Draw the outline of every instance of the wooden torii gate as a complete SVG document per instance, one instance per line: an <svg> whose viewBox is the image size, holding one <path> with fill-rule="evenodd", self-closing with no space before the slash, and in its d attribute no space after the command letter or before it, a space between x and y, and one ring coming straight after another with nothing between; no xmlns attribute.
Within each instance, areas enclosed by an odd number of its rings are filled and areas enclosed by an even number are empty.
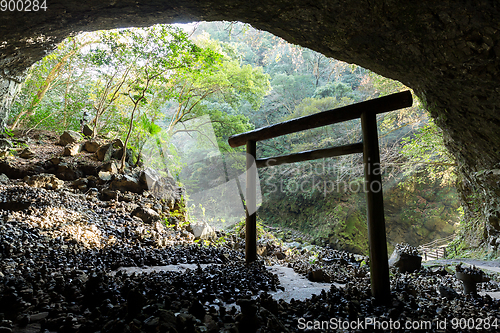
<svg viewBox="0 0 500 333"><path fill-rule="evenodd" d="M266 167L271 160L276 165L363 152L363 158L367 204L367 221L369 248L371 285L372 294L380 303L387 303L390 299L390 286L386 237L379 150L376 115L412 106L413 101L410 90L359 103L298 118L233 136L228 140L231 147L238 147L246 144L247 157L246 166L247 170L246 189L246 244L245 255L247 263L255 261L257 256L256 213L256 168ZM256 159L256 142L309 129L316 128L355 119L360 117L362 126L363 142L330 148L308 151L277 157L262 159ZM252 167L255 162L257 167Z"/></svg>

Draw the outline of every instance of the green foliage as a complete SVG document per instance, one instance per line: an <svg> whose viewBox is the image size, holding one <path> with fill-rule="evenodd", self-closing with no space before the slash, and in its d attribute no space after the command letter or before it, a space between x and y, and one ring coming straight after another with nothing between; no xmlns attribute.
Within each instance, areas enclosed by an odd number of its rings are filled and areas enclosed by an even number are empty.
<svg viewBox="0 0 500 333"><path fill-rule="evenodd" d="M384 96L404 90L406 88L401 82L390 79L374 73L370 71L369 75L372 81L373 87L380 96Z"/></svg>
<svg viewBox="0 0 500 333"><path fill-rule="evenodd" d="M39 127L60 131L71 128L77 127L84 112L88 110L90 106L86 98L87 89L80 81L87 77L86 67L79 60L78 54L87 46L97 42L90 34L83 34L76 37L68 38L58 45L55 51L36 63L29 69L27 77L14 103L10 121L12 129L22 126L29 128Z"/></svg>
<svg viewBox="0 0 500 333"><path fill-rule="evenodd" d="M431 118L427 123L417 131L414 137L407 137L402 139L403 146L400 153L408 159L407 165L411 167L406 170L407 174L413 174L419 182L423 182L426 176L432 180L440 179L442 185L453 185L456 179L455 163L453 158L444 145L443 140L443 133L435 124Z"/></svg>
<svg viewBox="0 0 500 333"><path fill-rule="evenodd" d="M245 238L246 223L246 219L242 219L232 227L232 230L241 238ZM265 230L263 225L263 221L261 219L257 218L256 223L256 234L258 239L263 237L268 234Z"/></svg>
<svg viewBox="0 0 500 333"><path fill-rule="evenodd" d="M319 87L314 91L313 98L322 98L331 97L344 98L344 97L352 99L354 98L354 95L351 86L348 85L342 82L330 82L325 85L320 87Z"/></svg>

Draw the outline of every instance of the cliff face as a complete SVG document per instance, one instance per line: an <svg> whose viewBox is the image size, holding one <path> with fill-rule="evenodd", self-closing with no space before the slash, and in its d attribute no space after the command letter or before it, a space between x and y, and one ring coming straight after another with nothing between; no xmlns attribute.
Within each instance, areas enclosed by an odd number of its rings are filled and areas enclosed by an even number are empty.
<svg viewBox="0 0 500 333"><path fill-rule="evenodd" d="M293 43L299 44L340 60L355 63L388 77L399 80L413 89L427 104L438 124L445 131L448 146L457 158L463 176L460 187L464 200L482 203L479 214L486 223L484 237L495 246L500 230L500 116L497 111L500 107L499 67L500 63L500 6L496 0L463 1L431 1L411 2L400 0L343 1L335 0L272 0L268 1L176 0L167 1L157 0L92 0L83 2L72 0L47 2L48 10L28 13L0 12L0 51L0 118L5 119L12 95L26 68L39 59L63 38L80 31L201 20L237 20L249 23L257 28L269 31Z"/></svg>

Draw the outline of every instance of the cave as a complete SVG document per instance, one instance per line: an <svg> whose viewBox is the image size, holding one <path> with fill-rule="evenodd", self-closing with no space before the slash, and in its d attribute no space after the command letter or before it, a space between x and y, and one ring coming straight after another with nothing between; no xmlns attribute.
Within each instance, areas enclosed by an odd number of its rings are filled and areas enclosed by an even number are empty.
<svg viewBox="0 0 500 333"><path fill-rule="evenodd" d="M354 0L349 2L336 0L321 1L275 0L266 1L178 0L165 1L157 0L111 0L67 1L53 0L46 2L46 7L28 12L6 10L1 12L0 40L0 119L4 127L12 99L24 78L27 68L47 54L64 38L85 31L136 26L146 26L158 23L180 23L223 20L249 23L256 28L268 31L292 43L307 47L330 57L365 67L379 74L399 81L411 88L425 104L438 125L443 129L447 146L457 160L459 175L458 187L469 219L477 222L475 241L470 240L472 246L487 245L494 251L500 243L500 147L500 116L496 109L500 107L500 78L498 74L500 67L500 4L493 0L467 1L432 1L418 2L375 0L368 1Z"/></svg>

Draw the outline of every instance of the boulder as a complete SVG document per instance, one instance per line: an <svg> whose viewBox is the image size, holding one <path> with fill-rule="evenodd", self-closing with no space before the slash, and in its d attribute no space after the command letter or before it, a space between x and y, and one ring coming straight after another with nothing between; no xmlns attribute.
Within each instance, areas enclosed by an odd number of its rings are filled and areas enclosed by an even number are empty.
<svg viewBox="0 0 500 333"><path fill-rule="evenodd" d="M76 170L83 175L93 176L97 176L98 174L98 167L95 166L93 162L88 162L84 159L82 160L77 162L76 165Z"/></svg>
<svg viewBox="0 0 500 333"><path fill-rule="evenodd" d="M88 187L91 188L95 188L99 182L99 179L95 176L91 175L87 177L88 183Z"/></svg>
<svg viewBox="0 0 500 333"><path fill-rule="evenodd" d="M101 180L106 181L110 181L113 177L113 176L110 172L101 170L100 172L99 170L98 176Z"/></svg>
<svg viewBox="0 0 500 333"><path fill-rule="evenodd" d="M168 206L170 210L174 210L176 202L180 201L183 194L183 189L177 186L175 180L171 177L165 177L161 176L158 172L152 169L148 168L140 173L139 178L140 182L144 189L148 189L155 197L159 198L164 199Z"/></svg>
<svg viewBox="0 0 500 333"><path fill-rule="evenodd" d="M126 151L126 155L127 153L125 160L129 165L133 165L134 164L133 159L133 154L132 150L127 148ZM119 160L121 160L123 153L123 148L121 148L117 150L113 150L112 157L113 158Z"/></svg>
<svg viewBox="0 0 500 333"><path fill-rule="evenodd" d="M136 178L130 175L125 175L115 174L111 182L109 187L111 190L128 191L136 193L142 193L144 189L144 188L140 183L140 181Z"/></svg>
<svg viewBox="0 0 500 333"><path fill-rule="evenodd" d="M66 156L74 156L78 155L81 151L83 146L81 143L76 142L68 144L64 148L63 155Z"/></svg>
<svg viewBox="0 0 500 333"><path fill-rule="evenodd" d="M27 176L23 179L29 186L48 189L58 189L62 187L63 187L64 183L62 180L58 179L55 175L49 174L38 174L40 175Z"/></svg>
<svg viewBox="0 0 500 333"><path fill-rule="evenodd" d="M113 144L113 148L117 150L122 149L124 146L124 144L122 140L120 139L116 139L111 143Z"/></svg>
<svg viewBox="0 0 500 333"><path fill-rule="evenodd" d="M85 150L90 153L95 153L99 149L100 145L99 143L93 140L89 140L85 142L84 147Z"/></svg>
<svg viewBox="0 0 500 333"><path fill-rule="evenodd" d="M101 200L108 201L114 199L116 200L118 197L118 191L110 190L109 188L105 188L101 190Z"/></svg>
<svg viewBox="0 0 500 333"><path fill-rule="evenodd" d="M313 282L326 282L327 278L327 277L324 271L321 268L310 271L308 274L308 279Z"/></svg>
<svg viewBox="0 0 500 333"><path fill-rule="evenodd" d="M60 136L58 145L65 146L71 143L78 142L80 139L81 141L81 135L77 132L69 130L67 131L66 131Z"/></svg>
<svg viewBox="0 0 500 333"><path fill-rule="evenodd" d="M459 294L452 288L448 286L441 284L438 286L438 290L441 296L447 298L448 300L452 300L459 297Z"/></svg>
<svg viewBox="0 0 500 333"><path fill-rule="evenodd" d="M82 132L85 137L92 137L94 133L93 131L88 124L87 124L83 126Z"/></svg>
<svg viewBox="0 0 500 333"><path fill-rule="evenodd" d="M283 251L278 251L280 252L275 253L276 258L279 260L284 260L286 257L285 253L281 252Z"/></svg>
<svg viewBox="0 0 500 333"><path fill-rule="evenodd" d="M109 143L99 147L96 152L96 156L99 161L108 161L111 159L113 152L113 148L111 143Z"/></svg>
<svg viewBox="0 0 500 333"><path fill-rule="evenodd" d="M56 174L56 176L60 179L71 181L81 177L82 176L83 176L82 172L76 169L71 165L67 163L63 162L62 162L57 165Z"/></svg>
<svg viewBox="0 0 500 333"><path fill-rule="evenodd" d="M398 268L401 273L413 272L421 269L421 265L422 257L417 255L412 255L402 252L397 249L395 249L391 256L389 260L389 267L394 267Z"/></svg>
<svg viewBox="0 0 500 333"><path fill-rule="evenodd" d="M82 191L86 191L88 188L88 182L89 182L87 178L80 178L72 182L71 186L74 188L78 189Z"/></svg>
<svg viewBox="0 0 500 333"><path fill-rule="evenodd" d="M160 216L157 212L150 208L144 207L138 207L130 214L133 216L139 217L143 222L148 224L152 224L157 221L160 220Z"/></svg>
<svg viewBox="0 0 500 333"><path fill-rule="evenodd" d="M146 185L148 189L153 189L155 184L158 180L160 180L161 176L157 171L148 167L140 173L139 180L145 185Z"/></svg>
<svg viewBox="0 0 500 333"><path fill-rule="evenodd" d="M196 222L198 223L194 223L190 224L190 228L192 233L196 239L208 240L212 240L216 238L216 234L215 231L208 223L204 222Z"/></svg>
<svg viewBox="0 0 500 333"><path fill-rule="evenodd" d="M15 162L15 159L7 158L6 159L0 160L0 173L3 173L12 179L21 179L25 177L28 173L28 169L19 168L19 164Z"/></svg>

